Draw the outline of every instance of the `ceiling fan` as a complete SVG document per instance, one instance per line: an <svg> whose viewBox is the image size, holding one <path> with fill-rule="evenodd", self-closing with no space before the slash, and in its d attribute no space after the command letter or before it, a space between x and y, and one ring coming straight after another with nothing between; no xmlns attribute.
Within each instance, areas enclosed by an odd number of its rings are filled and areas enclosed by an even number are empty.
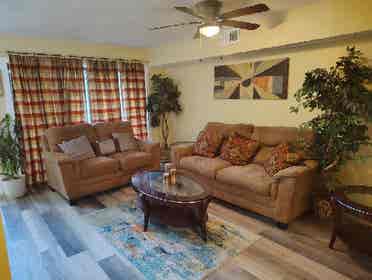
<svg viewBox="0 0 372 280"><path fill-rule="evenodd" d="M218 0L204 0L191 7L179 6L173 7L179 11L191 15L198 19L194 21L150 28L149 30L153 31L158 30L189 25L197 25L197 31L194 37L194 39L200 38L201 36L212 37L218 34L220 31L221 26L226 26L249 30L254 30L259 28L259 24L233 20L231 19L243 16L269 11L268 5L262 4L258 4L231 11L225 13L221 13L222 7L222 2Z"/></svg>

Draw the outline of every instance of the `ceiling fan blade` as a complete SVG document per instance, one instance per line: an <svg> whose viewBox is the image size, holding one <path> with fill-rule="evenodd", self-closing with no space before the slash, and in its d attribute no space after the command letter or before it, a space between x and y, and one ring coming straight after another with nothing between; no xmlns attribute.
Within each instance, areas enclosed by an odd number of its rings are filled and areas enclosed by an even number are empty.
<svg viewBox="0 0 372 280"><path fill-rule="evenodd" d="M198 14L191 8L187 7L177 6L178 7L173 7L177 10L184 13L191 15L200 19L203 19L204 21L204 17Z"/></svg>
<svg viewBox="0 0 372 280"><path fill-rule="evenodd" d="M149 28L150 31L153 31L165 29L179 27L190 25L198 25L204 23L200 21L191 21L193 22L188 22L184 23L174 24L162 26L154 27Z"/></svg>
<svg viewBox="0 0 372 280"><path fill-rule="evenodd" d="M228 20L224 20L220 22L221 25L238 28L243 29L251 30L255 30L259 28L260 26L259 24L244 22L240 21Z"/></svg>
<svg viewBox="0 0 372 280"><path fill-rule="evenodd" d="M228 12L225 13L219 16L219 19L228 19L232 18L239 17L256 13L265 12L269 10L268 6L264 4L258 4L256 5L255 5L239 9Z"/></svg>

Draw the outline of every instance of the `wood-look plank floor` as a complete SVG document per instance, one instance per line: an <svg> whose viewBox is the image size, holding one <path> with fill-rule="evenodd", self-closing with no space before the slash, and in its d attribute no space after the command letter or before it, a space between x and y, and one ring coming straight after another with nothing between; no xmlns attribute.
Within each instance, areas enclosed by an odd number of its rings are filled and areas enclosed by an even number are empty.
<svg viewBox="0 0 372 280"><path fill-rule="evenodd" d="M81 199L76 206L71 207L57 194L45 188L34 191L26 197L13 201L8 201L0 195L0 204L4 222L12 276L13 280L98 279L106 280L133 279L143 279L142 275L91 227L82 221L81 215L133 199L136 194L129 186ZM349 279L368 280L372 279L372 259L349 250L341 241L337 241L335 250L328 249L331 226L328 222L320 221L310 215L303 217L291 224L288 231L283 231L276 228L270 220L260 216L220 202L212 202L208 210L210 213L257 234L261 237L237 257L229 259L205 278L211 280L234 279L258 280L327 279Z"/></svg>

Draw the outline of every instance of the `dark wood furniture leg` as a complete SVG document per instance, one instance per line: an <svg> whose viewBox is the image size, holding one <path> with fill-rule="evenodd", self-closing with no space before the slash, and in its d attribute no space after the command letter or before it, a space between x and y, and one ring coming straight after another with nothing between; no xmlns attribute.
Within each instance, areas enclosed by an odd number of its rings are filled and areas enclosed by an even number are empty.
<svg viewBox="0 0 372 280"><path fill-rule="evenodd" d="M206 243L207 241L207 233L206 226L206 222L202 222L200 226L201 230L201 237Z"/></svg>
<svg viewBox="0 0 372 280"><path fill-rule="evenodd" d="M285 223L277 222L276 224L279 229L284 230L288 230L289 225Z"/></svg>
<svg viewBox="0 0 372 280"><path fill-rule="evenodd" d="M76 206L77 204L75 200L68 200L69 205L72 206Z"/></svg>
<svg viewBox="0 0 372 280"><path fill-rule="evenodd" d="M342 212L333 201L334 211L334 221L332 235L330 240L329 247L330 249L334 249L334 245L337 238L338 231L338 227L339 227L342 221Z"/></svg>
<svg viewBox="0 0 372 280"><path fill-rule="evenodd" d="M143 209L144 217L144 232L146 232L148 228L148 226L150 215L150 209L149 204L144 195L140 195L142 205Z"/></svg>
<svg viewBox="0 0 372 280"><path fill-rule="evenodd" d="M208 219L208 215L207 212L208 206L211 200L210 199L206 201L203 202L205 203L201 203L199 210L199 221L201 234L201 238L206 242L207 242L207 229L206 224Z"/></svg>

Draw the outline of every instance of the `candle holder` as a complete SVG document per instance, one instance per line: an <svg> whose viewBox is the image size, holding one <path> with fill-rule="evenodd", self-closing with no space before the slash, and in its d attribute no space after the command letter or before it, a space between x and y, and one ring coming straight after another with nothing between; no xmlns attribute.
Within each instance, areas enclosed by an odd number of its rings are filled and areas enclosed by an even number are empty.
<svg viewBox="0 0 372 280"><path fill-rule="evenodd" d="M176 170L177 169L174 168L170 169L170 180L172 185L175 185L176 183Z"/></svg>
<svg viewBox="0 0 372 280"><path fill-rule="evenodd" d="M163 184L167 186L169 185L171 180L170 175L168 172L164 172L166 173L163 173Z"/></svg>
<svg viewBox="0 0 372 280"><path fill-rule="evenodd" d="M173 164L171 163L166 163L164 166L164 170L166 173L170 173L170 171L173 167Z"/></svg>

